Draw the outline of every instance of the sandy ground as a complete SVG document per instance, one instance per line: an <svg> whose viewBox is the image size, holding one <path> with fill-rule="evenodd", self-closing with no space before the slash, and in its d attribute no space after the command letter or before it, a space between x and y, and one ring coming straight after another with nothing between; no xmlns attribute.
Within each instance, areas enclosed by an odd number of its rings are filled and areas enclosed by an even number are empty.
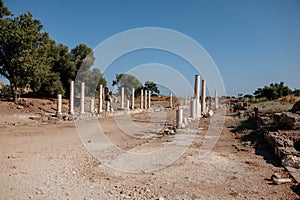
<svg viewBox="0 0 300 200"><path fill-rule="evenodd" d="M300 199L290 188L291 184L275 185L269 179L275 170L285 175L284 169L276 164L276 159L272 157L271 152L269 157L259 155L252 146L243 146L234 136L227 127L232 123L232 117L227 116L221 136L212 151L204 159L198 159L199 149L202 145L201 140L196 140L182 156L172 164L163 169L154 172L133 174L116 171L104 165L92 156L83 145L73 122L42 123L29 119L30 113L21 113L7 112L7 109L1 109L0 116L0 199L160 199ZM154 148L158 148L172 141L175 136L169 136L144 138L134 137L125 134L116 125L112 117L99 120L106 135L119 147L126 150L143 146L145 144ZM133 120L138 126L142 126L149 120L148 113L131 116ZM208 129L209 118L202 118L200 124L202 129L196 132L200 139ZM168 120L174 119L174 110L169 110Z"/></svg>

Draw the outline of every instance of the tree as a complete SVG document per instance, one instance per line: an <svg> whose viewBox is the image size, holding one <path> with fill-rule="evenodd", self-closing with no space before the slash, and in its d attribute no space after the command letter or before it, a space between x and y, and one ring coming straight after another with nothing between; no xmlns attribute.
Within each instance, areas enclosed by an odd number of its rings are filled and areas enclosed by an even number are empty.
<svg viewBox="0 0 300 200"><path fill-rule="evenodd" d="M85 93L89 96L95 96L96 91L99 91L99 87L101 83L105 88L106 84L106 81L99 69L95 68L91 70L88 70L78 73L76 81L76 88L80 88L81 81L85 83ZM78 92L80 91L75 91Z"/></svg>
<svg viewBox="0 0 300 200"><path fill-rule="evenodd" d="M3 0L0 0L0 16L1 20L3 17L12 15L12 14L9 10L4 4Z"/></svg>
<svg viewBox="0 0 300 200"><path fill-rule="evenodd" d="M144 89L151 91L152 95L153 93L160 94L160 91L157 86L156 83L155 83L151 81L147 81L146 80Z"/></svg>
<svg viewBox="0 0 300 200"><path fill-rule="evenodd" d="M14 102L17 102L17 94L18 88L21 88L33 86L33 89L37 90L43 86L43 82L48 82L47 78L50 77L51 67L47 63L46 53L43 51L49 39L48 34L42 31L43 27L40 21L33 18L30 12L14 18L5 18L1 19L0 44L0 74L9 80L13 96Z"/></svg>
<svg viewBox="0 0 300 200"><path fill-rule="evenodd" d="M258 88L254 93L255 97L260 98L264 97L268 99L268 100L272 100L289 95L293 92L288 88L288 87L284 85L284 82L280 82L279 84L277 83L273 84L273 83L268 86L264 86L264 88Z"/></svg>
<svg viewBox="0 0 300 200"><path fill-rule="evenodd" d="M94 96L96 91L98 91L101 83L104 86L106 86L106 81L99 69L95 68L91 69L94 63L95 58L93 54L93 50L89 47L86 45L81 43L75 47L71 50L72 59L71 59L75 66L75 72L74 79L77 73L76 89L80 87L81 82L85 82L85 87L87 95L92 96Z"/></svg>
<svg viewBox="0 0 300 200"><path fill-rule="evenodd" d="M140 81L134 76L129 74L116 74L116 78L117 79L113 80L112 86L118 85L118 91L121 92L121 88L124 87L124 92L127 96L128 95L131 93L132 88L134 88L136 89L141 87L142 85Z"/></svg>
<svg viewBox="0 0 300 200"><path fill-rule="evenodd" d="M300 96L300 89L296 89L296 87L293 92L294 95L296 96Z"/></svg>
<svg viewBox="0 0 300 200"><path fill-rule="evenodd" d="M243 98L246 98L253 99L253 95L249 94L247 94L243 96L245 97Z"/></svg>
<svg viewBox="0 0 300 200"><path fill-rule="evenodd" d="M69 95L70 83L70 81L75 79L77 71L76 65L72 59L72 54L68 51L68 47L61 44L56 45L55 41L51 41L49 42L48 55L48 59L52 67L52 71L60 76L59 77L59 78L64 89L66 95Z"/></svg>
<svg viewBox="0 0 300 200"><path fill-rule="evenodd" d="M77 68L77 70L85 71L89 69L94 63L95 58L93 54L93 50L86 45L81 43L75 47L71 50L72 58L72 60L75 64Z"/></svg>

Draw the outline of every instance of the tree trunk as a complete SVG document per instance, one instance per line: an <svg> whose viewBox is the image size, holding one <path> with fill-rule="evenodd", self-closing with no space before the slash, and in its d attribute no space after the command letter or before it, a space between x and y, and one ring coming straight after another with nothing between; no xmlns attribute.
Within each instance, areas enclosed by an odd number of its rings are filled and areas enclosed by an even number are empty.
<svg viewBox="0 0 300 200"><path fill-rule="evenodd" d="M13 96L13 101L14 103L18 103L18 95L17 88L16 84L15 84L12 82L10 82L12 92Z"/></svg>

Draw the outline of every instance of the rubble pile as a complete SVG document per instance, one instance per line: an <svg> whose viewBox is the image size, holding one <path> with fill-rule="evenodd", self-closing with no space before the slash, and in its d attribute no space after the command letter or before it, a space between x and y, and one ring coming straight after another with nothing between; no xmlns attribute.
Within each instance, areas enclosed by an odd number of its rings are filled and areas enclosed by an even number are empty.
<svg viewBox="0 0 300 200"><path fill-rule="evenodd" d="M267 131L264 133L264 137L273 149L275 153L281 160L282 165L286 167L291 167L296 169L300 169L300 100L293 107L293 109L289 112L278 113L274 114L273 119L279 129L276 131Z"/></svg>
<svg viewBox="0 0 300 200"><path fill-rule="evenodd" d="M158 131L157 132L158 135L175 135L177 131L176 124L172 122L166 121L164 123L164 128L162 130Z"/></svg>

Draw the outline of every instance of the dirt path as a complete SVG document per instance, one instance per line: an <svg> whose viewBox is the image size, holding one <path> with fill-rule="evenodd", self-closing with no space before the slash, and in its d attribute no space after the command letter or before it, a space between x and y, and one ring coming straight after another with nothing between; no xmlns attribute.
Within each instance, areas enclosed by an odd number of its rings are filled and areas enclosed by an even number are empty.
<svg viewBox="0 0 300 200"><path fill-rule="evenodd" d="M13 124L0 124L0 199L156 199L160 198L169 199L298 199L292 191L289 184L279 185L274 185L268 180L274 171L279 171L284 169L270 164L261 156L255 154L255 150L251 147L245 147L241 152L238 148L240 144L228 130L227 125L231 123L231 117L227 117L224 129L214 149L204 159L198 160L199 148L201 144L201 138L205 133L207 126L196 134L200 140L193 143L190 147L176 162L161 170L150 173L131 174L115 171L103 165L93 158L83 146L78 136L73 122L43 125L39 123L31 122ZM142 139L126 135L116 127L111 118L101 120L108 136L122 148L129 149L149 142L155 148L170 142L174 136L166 136L162 138ZM137 124L142 122L148 118L142 115L134 117ZM203 118L201 124L207 124L209 120Z"/></svg>

